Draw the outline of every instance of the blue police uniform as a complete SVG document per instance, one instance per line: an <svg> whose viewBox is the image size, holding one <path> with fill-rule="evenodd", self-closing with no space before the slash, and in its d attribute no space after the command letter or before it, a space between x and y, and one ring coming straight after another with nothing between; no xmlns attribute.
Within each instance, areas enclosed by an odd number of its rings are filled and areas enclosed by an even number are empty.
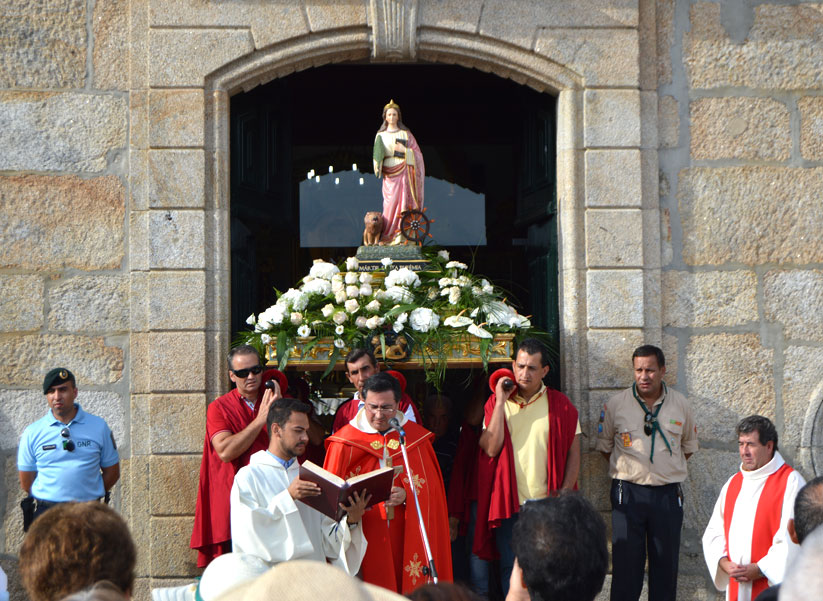
<svg viewBox="0 0 823 601"><path fill-rule="evenodd" d="M32 485L31 496L40 500L52 502L87 501L99 499L105 495L101 468L111 467L119 462L119 457L110 428L102 418L85 412L77 402L77 412L70 424L64 424L55 418L50 409L45 416L28 426L23 433L18 451L18 471L36 471L37 475ZM74 444L74 451L69 451L63 443L71 440ZM64 428L68 429L69 438L61 434Z"/></svg>

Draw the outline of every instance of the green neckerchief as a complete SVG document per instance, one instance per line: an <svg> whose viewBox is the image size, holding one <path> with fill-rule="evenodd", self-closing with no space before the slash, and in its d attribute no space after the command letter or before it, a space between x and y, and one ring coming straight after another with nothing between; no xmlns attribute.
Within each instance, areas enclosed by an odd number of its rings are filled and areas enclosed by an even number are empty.
<svg viewBox="0 0 823 601"><path fill-rule="evenodd" d="M653 414L649 409L646 404L638 395L636 389L636 384L632 384L632 392L634 397L643 410L645 415L651 415L650 422L652 426L652 431L651 436L652 440L651 444L650 461L653 464L653 459L655 440L655 435L659 432L671 456L672 450L666 437L660 428L657 417L665 401L667 393L666 383L662 381L663 399L656 409Z"/></svg>

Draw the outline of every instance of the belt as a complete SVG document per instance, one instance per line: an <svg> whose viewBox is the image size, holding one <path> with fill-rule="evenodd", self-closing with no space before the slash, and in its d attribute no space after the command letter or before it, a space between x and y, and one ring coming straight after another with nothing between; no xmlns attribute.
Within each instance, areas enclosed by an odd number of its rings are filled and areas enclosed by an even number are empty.
<svg viewBox="0 0 823 601"><path fill-rule="evenodd" d="M681 483L677 482L658 485L640 484L636 483L626 480L615 478L614 480L617 482L645 488L656 489L663 489L669 487L678 487Z"/></svg>
<svg viewBox="0 0 823 601"><path fill-rule="evenodd" d="M33 503L35 511L39 509L44 510L63 503L64 502L55 502L39 499L33 497ZM93 499L95 501L108 503L109 499L109 493L107 493L106 496Z"/></svg>

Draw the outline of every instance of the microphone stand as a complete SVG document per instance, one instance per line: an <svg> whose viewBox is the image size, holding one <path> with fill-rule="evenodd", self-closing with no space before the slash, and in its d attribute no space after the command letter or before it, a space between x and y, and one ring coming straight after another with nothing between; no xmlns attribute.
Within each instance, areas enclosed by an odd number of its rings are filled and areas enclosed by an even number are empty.
<svg viewBox="0 0 823 601"><path fill-rule="evenodd" d="M423 568L424 573L428 572L432 579L435 585L439 582L433 556L423 518L422 512L414 483L413 475L411 471L406 446L406 435L397 418L391 418L390 424L398 433L402 453L406 471L409 479L411 492L415 503L421 535L428 563L428 566Z"/></svg>

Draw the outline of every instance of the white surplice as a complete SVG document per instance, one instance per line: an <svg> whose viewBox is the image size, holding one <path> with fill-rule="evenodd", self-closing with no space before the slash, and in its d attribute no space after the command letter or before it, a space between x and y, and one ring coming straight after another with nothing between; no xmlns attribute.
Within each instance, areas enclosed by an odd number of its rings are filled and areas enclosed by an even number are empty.
<svg viewBox="0 0 823 601"><path fill-rule="evenodd" d="M231 527L233 551L252 554L272 564L297 559L327 561L354 575L358 572L367 546L360 523L352 529L346 524L346 516L337 522L305 504L292 498L287 489L291 482L298 477L299 466L296 460L286 469L269 451L259 451L251 456L249 465L238 470L231 492Z"/></svg>
<svg viewBox="0 0 823 601"><path fill-rule="evenodd" d="M741 465L742 485L735 504L729 531L728 558L739 565L751 563L751 545L755 516L759 499L768 478L785 463L779 452L775 452L771 461L756 471L743 471ZM787 479L781 512L780 525L772 540L772 544L766 555L756 563L771 585L782 582L788 563L800 547L790 540L787 528L788 519L793 518L793 504L798 491L806 482L796 470L790 473ZM720 559L727 556L724 526L724 516L726 497L731 478L724 484L702 539L705 561L718 591L727 590L725 598L729 599L728 585L730 576L718 566ZM751 601L752 583L739 583L738 601Z"/></svg>

